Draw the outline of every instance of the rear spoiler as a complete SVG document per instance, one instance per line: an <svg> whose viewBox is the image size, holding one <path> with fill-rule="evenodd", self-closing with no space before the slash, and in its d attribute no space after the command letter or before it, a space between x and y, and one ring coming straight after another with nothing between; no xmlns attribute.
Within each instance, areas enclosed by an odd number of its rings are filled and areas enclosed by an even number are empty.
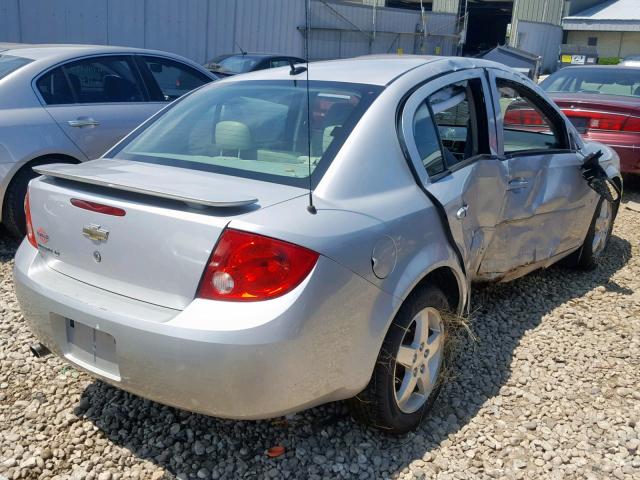
<svg viewBox="0 0 640 480"><path fill-rule="evenodd" d="M198 192L194 192L198 186L197 182L192 183L185 189L185 183L189 183L189 178L180 179L185 181L169 184L165 182L154 182L152 178L143 179L132 175L118 175L118 171L110 171L98 172L86 165L64 164L50 164L32 167L34 171L45 176L125 191L140 194L183 202L189 204L193 204L221 208L243 207L257 203L258 199L235 194L230 195L227 199L213 188L200 188Z"/></svg>

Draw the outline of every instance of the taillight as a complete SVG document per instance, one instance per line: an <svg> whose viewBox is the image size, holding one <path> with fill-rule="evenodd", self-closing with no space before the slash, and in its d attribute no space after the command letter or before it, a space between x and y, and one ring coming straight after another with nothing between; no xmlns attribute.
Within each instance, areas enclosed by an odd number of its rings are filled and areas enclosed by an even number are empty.
<svg viewBox="0 0 640 480"><path fill-rule="evenodd" d="M30 244L36 248L38 248L37 242L35 237L35 233L33 227L30 208L29 192L27 191L24 202L24 206L26 225L26 235L28 240Z"/></svg>
<svg viewBox="0 0 640 480"><path fill-rule="evenodd" d="M513 108L507 110L504 117L504 124L507 125L530 126L541 126L546 124L541 115L536 110L524 108Z"/></svg>
<svg viewBox="0 0 640 480"><path fill-rule="evenodd" d="M625 124L624 123L623 131L632 132L640 132L640 117L629 116L627 120Z"/></svg>
<svg viewBox="0 0 640 480"><path fill-rule="evenodd" d="M292 290L306 278L316 264L319 255L311 250L283 241L251 233L231 229L227 229L223 233L207 264L196 297L209 299L239 301L259 301L278 297Z"/></svg>
<svg viewBox="0 0 640 480"><path fill-rule="evenodd" d="M619 114L604 112L600 112L576 110L563 110L568 117L581 118L585 119L587 123L584 128L590 130L616 131L635 132L640 132L640 117L636 117L624 114Z"/></svg>

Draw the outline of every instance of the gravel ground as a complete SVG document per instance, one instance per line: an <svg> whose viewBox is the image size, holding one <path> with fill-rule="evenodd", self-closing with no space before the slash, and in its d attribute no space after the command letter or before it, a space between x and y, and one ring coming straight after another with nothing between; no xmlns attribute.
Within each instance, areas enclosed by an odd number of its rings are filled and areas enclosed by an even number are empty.
<svg viewBox="0 0 640 480"><path fill-rule="evenodd" d="M622 206L604 264L595 271L579 273L556 267L504 285L491 286L476 293L472 327L477 339L463 346L456 362L455 375L441 393L438 405L416 433L394 439L352 423L342 404L327 405L285 419L257 422L224 421L180 411L129 395L80 373L56 358L34 359L26 347L34 340L22 319L13 292L11 272L15 243L0 238L0 478L82 478L103 480L181 478L417 478L459 479L463 478L640 479L640 213ZM277 458L268 457L265 450L275 445L283 445L287 453ZM640 190L626 194L625 201L640 201Z"/></svg>

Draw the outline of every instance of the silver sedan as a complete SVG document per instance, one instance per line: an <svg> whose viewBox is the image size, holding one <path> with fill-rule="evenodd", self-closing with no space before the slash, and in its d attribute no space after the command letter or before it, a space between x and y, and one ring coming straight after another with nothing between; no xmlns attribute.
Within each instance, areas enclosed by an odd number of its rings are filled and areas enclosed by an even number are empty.
<svg viewBox="0 0 640 480"><path fill-rule="evenodd" d="M97 158L150 116L184 93L216 79L215 75L197 64L180 56L156 51L121 47L81 45L56 45L0 44L0 210L2 223L14 234L24 236L25 230L23 204L28 181L35 176L32 166L56 162L76 163Z"/></svg>
<svg viewBox="0 0 640 480"><path fill-rule="evenodd" d="M299 65L226 79L188 94L140 127L100 159L80 165L49 165L35 168L43 176L31 181L27 204L28 235L15 259L15 289L25 317L42 343L33 348L38 355L49 350L115 386L163 403L216 416L241 419L274 417L330 401L348 399L356 418L392 433L414 428L434 402L450 359L450 340L459 316L468 311L472 282L507 281L562 260L575 267L592 268L606 249L619 199L592 186L593 175L585 175L584 164L594 164L619 194L622 186L617 155L604 145L585 142L543 91L525 77L493 62L458 58L395 56L312 63L307 71Z"/></svg>

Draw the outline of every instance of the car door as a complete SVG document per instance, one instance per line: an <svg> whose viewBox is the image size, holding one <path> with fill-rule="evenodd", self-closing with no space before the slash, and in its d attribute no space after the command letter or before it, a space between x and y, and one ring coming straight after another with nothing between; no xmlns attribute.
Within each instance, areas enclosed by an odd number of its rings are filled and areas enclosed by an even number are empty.
<svg viewBox="0 0 640 480"><path fill-rule="evenodd" d="M580 167L584 158L573 145L563 117L555 106L546 100L536 87L517 75L506 71L489 69L489 75L492 84L498 143L508 171L507 189L502 215L479 272L482 277L499 277L528 265L533 266L552 259L582 244L588 228L597 197L582 177Z"/></svg>
<svg viewBox="0 0 640 480"><path fill-rule="evenodd" d="M471 69L439 77L417 89L408 99L403 110L401 131L410 157L423 189L440 210L444 221L460 254L469 278L473 279L500 217L506 188L506 165L497 157L497 147L493 122L493 104L484 100L489 97L489 85L482 69Z"/></svg>
<svg viewBox="0 0 640 480"><path fill-rule="evenodd" d="M148 96L137 69L131 57L127 55L103 55L89 57L69 62L48 71L36 79L35 85L47 111L66 134L89 159L98 158L112 146L160 108L163 104L148 101Z"/></svg>

